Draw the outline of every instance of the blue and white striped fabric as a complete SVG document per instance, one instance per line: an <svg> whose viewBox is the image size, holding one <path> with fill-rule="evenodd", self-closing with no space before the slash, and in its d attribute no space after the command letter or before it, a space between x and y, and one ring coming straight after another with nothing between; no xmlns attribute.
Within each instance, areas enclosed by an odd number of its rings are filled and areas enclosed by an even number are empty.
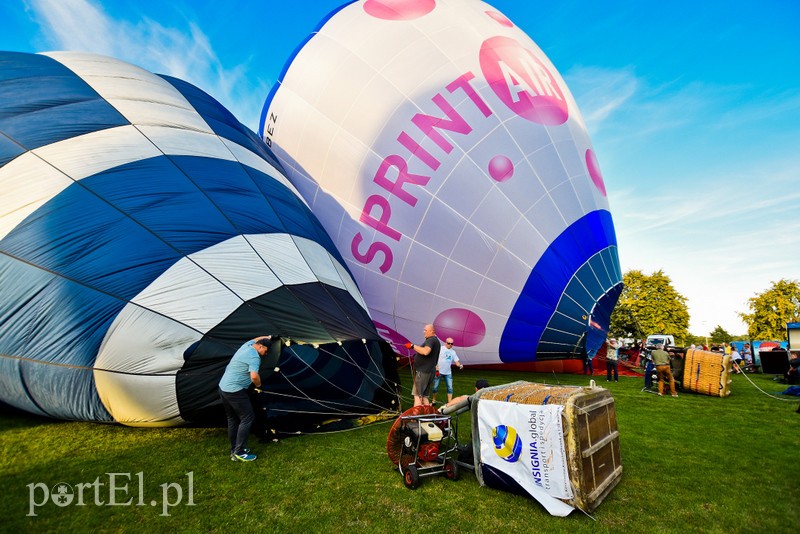
<svg viewBox="0 0 800 534"><path fill-rule="evenodd" d="M330 343L355 339L369 353L361 339L378 339L362 298L332 241L284 175L267 147L214 99L186 82L154 74L115 59L82 53L31 54L0 52L0 336L0 400L27 411L57 418L122 422L135 425L177 425L216 403L216 384L226 361L244 340L263 334L275 334L310 343Z"/></svg>

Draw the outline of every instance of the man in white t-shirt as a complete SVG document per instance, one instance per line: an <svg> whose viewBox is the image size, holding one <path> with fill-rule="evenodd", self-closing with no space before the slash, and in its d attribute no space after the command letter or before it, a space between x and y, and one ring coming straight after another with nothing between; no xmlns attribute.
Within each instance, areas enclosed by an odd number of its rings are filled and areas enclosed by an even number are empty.
<svg viewBox="0 0 800 534"><path fill-rule="evenodd" d="M452 366L454 362L460 369L464 369L453 347L453 339L449 337L445 340L445 345L441 347L438 362L436 368L436 373L433 384L432 397L432 401L435 402L441 378L444 377L447 391L448 402L452 401L453 393Z"/></svg>

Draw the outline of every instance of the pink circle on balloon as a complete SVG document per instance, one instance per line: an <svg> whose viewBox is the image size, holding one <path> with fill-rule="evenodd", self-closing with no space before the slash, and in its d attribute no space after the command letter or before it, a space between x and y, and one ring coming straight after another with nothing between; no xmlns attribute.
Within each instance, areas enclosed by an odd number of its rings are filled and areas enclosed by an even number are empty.
<svg viewBox="0 0 800 534"><path fill-rule="evenodd" d="M545 125L560 125L567 121L569 117L566 99L555 77L531 50L525 48L516 40L506 37L496 36L483 41L479 55L480 66L484 77L500 100L511 110L518 115L530 121Z"/></svg>
<svg viewBox="0 0 800 534"><path fill-rule="evenodd" d="M491 178L498 182L503 182L513 177L514 171L514 165L508 157L503 155L497 155L491 159L488 168L489 174Z"/></svg>
<svg viewBox="0 0 800 534"><path fill-rule="evenodd" d="M513 24L506 16L499 12L495 11L486 11L485 13L491 18L502 25L508 27L513 27Z"/></svg>
<svg viewBox="0 0 800 534"><path fill-rule="evenodd" d="M595 153L591 149L587 149L585 155L585 159L588 172L595 186L603 196L607 196L606 188L605 187L603 177L600 170Z"/></svg>
<svg viewBox="0 0 800 534"><path fill-rule="evenodd" d="M436 0L367 0L363 6L364 11L370 16L384 20L414 20L430 13L436 6Z"/></svg>
<svg viewBox="0 0 800 534"><path fill-rule="evenodd" d="M452 336L456 347L469 347L477 345L485 339L486 329L485 324L481 318L476 314L469 310L461 308L453 308L442 311L434 321L434 325L437 337L442 340Z"/></svg>

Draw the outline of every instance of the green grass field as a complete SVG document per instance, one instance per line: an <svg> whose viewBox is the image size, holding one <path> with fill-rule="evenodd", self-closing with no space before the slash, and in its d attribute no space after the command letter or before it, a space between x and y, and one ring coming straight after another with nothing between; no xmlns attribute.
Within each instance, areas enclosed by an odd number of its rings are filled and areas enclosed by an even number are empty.
<svg viewBox="0 0 800 534"><path fill-rule="evenodd" d="M288 532L293 531L334 532L605 532L797 532L800 524L800 414L795 413L799 401L776 400L757 390L744 376L735 375L730 398L723 399L686 393L675 399L642 392L643 379L622 376L619 383L607 383L603 376L594 378L614 393L624 471L621 482L590 517L577 510L565 518L552 517L534 500L479 486L473 473L466 471L458 482L439 476L424 479L416 491L407 489L385 453L389 423L380 423L349 431L297 436L263 444L251 438L251 446L260 458L254 463L233 463L228 460L226 432L220 428L147 429L87 423L54 422L14 412L0 412L0 477L2 530L7 532L60 531ZM494 385L520 380L577 385L588 385L586 376L455 371L456 394L469 393L476 378L486 377ZM60 483L70 484L73 500L61 507L50 500L50 489ZM786 388L765 375L748 375L763 391L774 394ZM459 417L461 441L469 438L469 416ZM112 478L117 492L108 495Z"/></svg>

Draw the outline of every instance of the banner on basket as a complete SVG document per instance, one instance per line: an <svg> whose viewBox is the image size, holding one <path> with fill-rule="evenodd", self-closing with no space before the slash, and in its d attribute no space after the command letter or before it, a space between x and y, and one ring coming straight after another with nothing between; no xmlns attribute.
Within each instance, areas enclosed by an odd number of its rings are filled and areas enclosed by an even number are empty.
<svg viewBox="0 0 800 534"><path fill-rule="evenodd" d="M481 462L510 476L553 515L566 516L574 509L573 507L557 499L571 499L573 494L569 479L562 423L563 405L531 405L480 399L478 410Z"/></svg>

